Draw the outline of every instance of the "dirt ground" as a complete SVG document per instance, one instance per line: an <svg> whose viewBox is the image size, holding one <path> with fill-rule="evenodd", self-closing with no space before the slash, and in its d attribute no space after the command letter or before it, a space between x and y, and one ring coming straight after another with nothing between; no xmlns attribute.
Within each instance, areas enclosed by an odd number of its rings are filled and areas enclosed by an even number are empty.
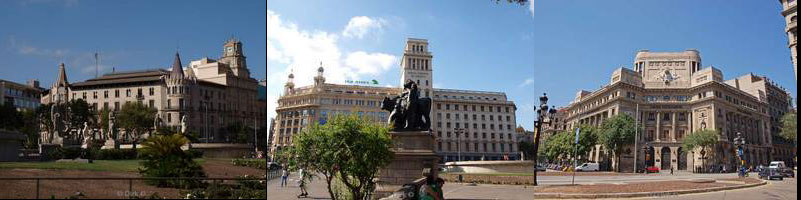
<svg viewBox="0 0 801 200"><path fill-rule="evenodd" d="M534 192L543 193L566 193L589 194L614 193L623 193L646 192L669 191L695 189L712 188L716 187L731 186L736 184L714 182L712 183L694 183L686 181L662 181L658 182L627 183L619 185L615 184L601 184L589 185L567 186L544 186L534 187Z"/></svg>
<svg viewBox="0 0 801 200"><path fill-rule="evenodd" d="M174 198L178 198L179 190L171 188L159 188L147 185L140 181L132 181L132 192L128 192L129 182L125 180L40 180L39 198L51 198L52 195L57 199L62 199L80 192L90 198L100 198L117 199L126 198L127 194L134 194L138 196L146 196L156 193L161 197ZM116 172L69 170L25 169L0 169L0 177L20 178L27 177L140 177L139 173L131 172ZM264 175L266 171L249 167L233 166L228 159L207 159L202 165L208 177L233 177L245 175ZM36 180L5 180L0 182L0 198L7 199L28 199L36 197Z"/></svg>

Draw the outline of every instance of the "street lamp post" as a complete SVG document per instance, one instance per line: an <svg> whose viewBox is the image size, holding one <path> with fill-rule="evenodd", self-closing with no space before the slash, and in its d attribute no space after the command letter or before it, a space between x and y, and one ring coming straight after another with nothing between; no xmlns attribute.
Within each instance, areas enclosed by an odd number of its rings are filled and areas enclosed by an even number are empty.
<svg viewBox="0 0 801 200"><path fill-rule="evenodd" d="M738 170L738 176L744 176L745 170L744 172L743 147L745 144L745 139L739 131L736 136L733 140L733 142L737 149L738 165L739 165Z"/></svg>
<svg viewBox="0 0 801 200"><path fill-rule="evenodd" d="M534 182L533 183L534 186L538 185L537 182L537 172L538 152L539 142L541 134L543 124L550 125L551 123L550 119L557 111L553 108L549 109L547 104L548 98L544 92L543 95L539 99L540 101L540 105L539 109L535 108L537 115L538 119L534 121L535 130L533 157L534 171L533 178Z"/></svg>
<svg viewBox="0 0 801 200"><path fill-rule="evenodd" d="M461 128L455 128L454 131L456 135L457 139L457 161L461 161L461 151L460 147L461 143L461 133L464 133L465 129Z"/></svg>

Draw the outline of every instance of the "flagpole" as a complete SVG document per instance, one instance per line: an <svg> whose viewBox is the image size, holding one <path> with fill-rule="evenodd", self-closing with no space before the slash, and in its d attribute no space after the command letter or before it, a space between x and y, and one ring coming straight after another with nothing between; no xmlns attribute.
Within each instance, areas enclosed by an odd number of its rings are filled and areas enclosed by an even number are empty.
<svg viewBox="0 0 801 200"><path fill-rule="evenodd" d="M638 139L639 121L639 104L636 104L635 119L635 131L634 152L633 169L633 173L636 174L637 164L638 147L637 144Z"/></svg>

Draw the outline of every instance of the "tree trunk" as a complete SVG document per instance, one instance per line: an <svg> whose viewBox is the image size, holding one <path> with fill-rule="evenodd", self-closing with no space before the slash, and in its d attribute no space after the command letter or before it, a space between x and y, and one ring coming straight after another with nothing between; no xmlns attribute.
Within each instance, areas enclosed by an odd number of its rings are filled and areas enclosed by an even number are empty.
<svg viewBox="0 0 801 200"><path fill-rule="evenodd" d="M333 200L337 200L339 199L333 192L331 185L331 183L335 175L325 175L327 185L327 189L330 196Z"/></svg>

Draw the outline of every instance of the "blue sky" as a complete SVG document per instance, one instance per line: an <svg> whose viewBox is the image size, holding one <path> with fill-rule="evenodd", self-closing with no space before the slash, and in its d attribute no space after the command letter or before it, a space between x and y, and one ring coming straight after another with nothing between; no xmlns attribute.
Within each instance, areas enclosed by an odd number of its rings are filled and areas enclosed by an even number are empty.
<svg viewBox="0 0 801 200"><path fill-rule="evenodd" d="M0 78L23 83L28 79L39 79L44 86L49 86L57 77L59 63L63 60L67 68L68 79L73 83L95 77L95 65L94 52L99 50L101 54L100 74L107 73L114 68L118 71L166 68L172 65L175 52L179 50L184 66L188 65L189 61L203 57L218 58L222 53L222 43L233 35L243 42L244 51L253 78L265 79L266 53L265 1L212 1L208 0L188 1L164 1L146 0L138 1L62 0L0 0L0 61Z"/></svg>
<svg viewBox="0 0 801 200"><path fill-rule="evenodd" d="M726 80L751 72L771 78L795 96L796 88L779 1L730 1L714 0L636 1L608 0L604 1L536 0L532 6L482 1L307 1L269 0L268 5L268 61L270 110L281 91L288 73L294 70L297 85L310 85L315 70L322 61L329 81L342 83L346 80L378 80L383 85L397 85L399 77L398 65L406 37L428 38L433 56L434 86L440 88L480 90L505 92L518 106L517 123L530 130L533 125L533 106L544 91L548 93L551 105L566 106L580 89L594 90L607 83L613 70L622 66L630 68L634 53L641 48L656 51L680 51L694 47L701 52L704 66L714 66L722 70Z"/></svg>

